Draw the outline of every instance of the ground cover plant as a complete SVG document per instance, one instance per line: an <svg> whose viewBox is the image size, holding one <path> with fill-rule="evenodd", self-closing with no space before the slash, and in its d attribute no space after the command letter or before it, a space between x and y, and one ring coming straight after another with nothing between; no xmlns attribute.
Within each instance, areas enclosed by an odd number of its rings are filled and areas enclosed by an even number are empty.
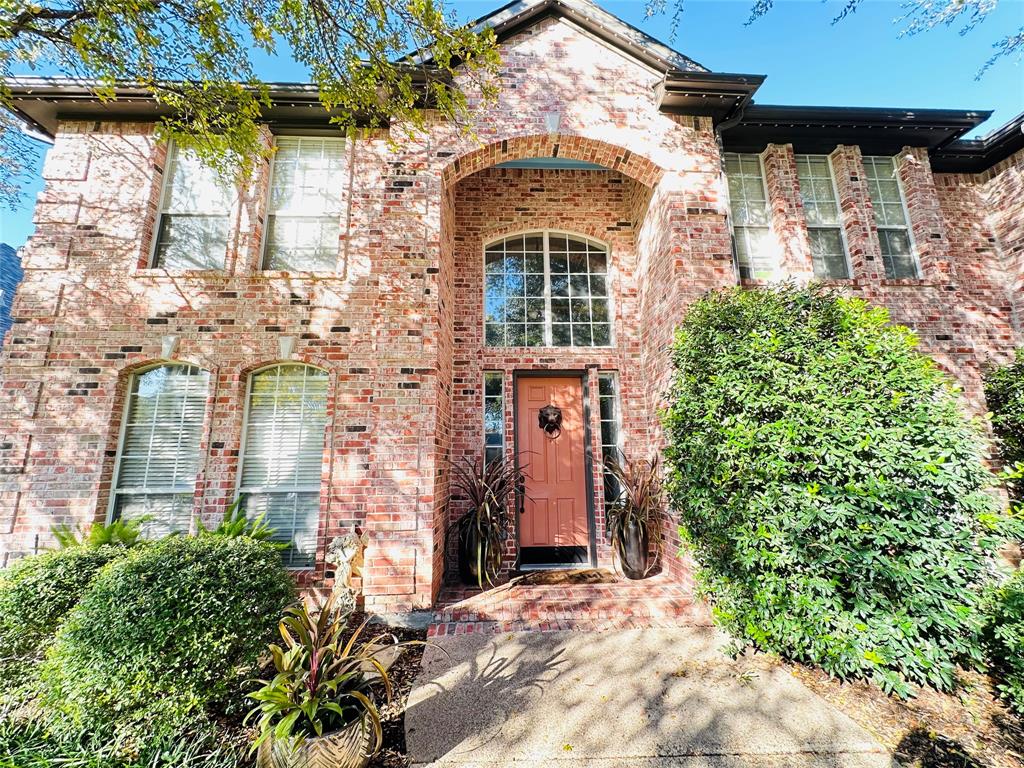
<svg viewBox="0 0 1024 768"><path fill-rule="evenodd" d="M955 684L957 665L982 665L983 588L992 579L992 554L1007 537L1019 534L1019 525L1002 513L991 491L995 479L982 460L987 448L980 426L964 416L949 378L918 350L911 331L889 323L887 312L818 287L773 289L711 293L691 308L673 346L674 379L664 420L669 491L685 540L698 558L698 582L711 600L717 620L738 640L821 668L841 678L869 678L888 692L907 695L915 682L949 691Z"/></svg>

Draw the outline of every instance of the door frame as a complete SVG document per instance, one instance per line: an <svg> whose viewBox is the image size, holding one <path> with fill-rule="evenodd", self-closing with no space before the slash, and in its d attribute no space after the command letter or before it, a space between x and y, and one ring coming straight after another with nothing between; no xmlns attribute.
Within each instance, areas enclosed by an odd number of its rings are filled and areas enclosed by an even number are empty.
<svg viewBox="0 0 1024 768"><path fill-rule="evenodd" d="M584 455L585 491L587 495L588 549L589 567L597 567L597 543L594 496L592 442L588 373L588 369L516 369L512 371L513 387L513 409L512 442L516 470L520 468L519 455L519 381L523 378L562 378L579 380L581 385L584 427ZM523 502L523 497L519 494L516 501L515 530L516 555L514 565L517 569L521 566L520 519Z"/></svg>

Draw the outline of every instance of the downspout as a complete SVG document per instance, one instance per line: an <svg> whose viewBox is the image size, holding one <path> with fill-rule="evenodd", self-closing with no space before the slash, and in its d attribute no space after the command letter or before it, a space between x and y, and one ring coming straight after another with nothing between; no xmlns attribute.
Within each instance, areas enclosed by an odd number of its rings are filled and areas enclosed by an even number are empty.
<svg viewBox="0 0 1024 768"><path fill-rule="evenodd" d="M719 153L721 187L723 191L726 208L726 219L730 234L730 239L732 246L732 256L736 285L741 285L740 272L733 232L731 208L731 200L729 196L729 188L724 157L724 142L722 136L722 132L740 123L744 115L745 109L750 100L748 96L738 103L731 114L715 126L715 135L716 143Z"/></svg>

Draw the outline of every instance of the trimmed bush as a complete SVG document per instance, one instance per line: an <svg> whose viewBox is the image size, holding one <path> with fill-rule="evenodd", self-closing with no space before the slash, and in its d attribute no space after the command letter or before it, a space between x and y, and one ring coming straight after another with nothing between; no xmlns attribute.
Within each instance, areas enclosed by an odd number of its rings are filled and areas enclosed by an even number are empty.
<svg viewBox="0 0 1024 768"><path fill-rule="evenodd" d="M907 696L910 682L952 689L957 664L981 664L981 591L991 573L991 555L1012 527L989 491L995 479L981 461L987 447L979 426L961 414L954 388L932 360L918 353L912 331L889 323L887 313L858 300L841 298L821 288L782 287L770 290L722 292L706 296L691 308L673 346L675 376L665 420L670 498L699 563L698 578L720 624L739 640L821 668L842 678L869 677L888 691Z"/></svg>
<svg viewBox="0 0 1024 768"><path fill-rule="evenodd" d="M296 599L293 583L273 545L248 538L170 536L131 553L98 573L88 592L62 625L43 665L44 704L69 717L73 725L113 734L136 734L141 744L204 725L209 707L225 712L244 707L242 682L254 672L257 658L273 637L283 610Z"/></svg>
<svg viewBox="0 0 1024 768"><path fill-rule="evenodd" d="M46 552L18 560L6 570L0 570L0 682L8 695L11 688L26 682L46 646L52 639L61 621L78 602L98 570L114 558L125 554L125 549L116 547L74 548Z"/></svg>
<svg viewBox="0 0 1024 768"><path fill-rule="evenodd" d="M985 393L988 406L992 414L991 419L994 433L997 437L1001 458L1008 467L1024 463L1024 351L1020 351L1016 362L1008 365L988 370L985 375ZM1024 502L1024 478L1019 477L1008 482L1007 486L1011 499Z"/></svg>
<svg viewBox="0 0 1024 768"><path fill-rule="evenodd" d="M991 668L997 680L997 689L1010 706L1024 716L1024 570L1018 570L1008 582L993 591L985 636L988 649Z"/></svg>

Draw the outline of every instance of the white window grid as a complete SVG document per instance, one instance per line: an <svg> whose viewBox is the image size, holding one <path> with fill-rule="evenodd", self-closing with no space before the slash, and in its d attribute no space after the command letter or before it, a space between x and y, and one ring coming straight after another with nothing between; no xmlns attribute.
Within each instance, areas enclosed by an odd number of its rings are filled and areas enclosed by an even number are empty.
<svg viewBox="0 0 1024 768"><path fill-rule="evenodd" d="M798 178L810 243L815 277L822 279L848 279L852 274L842 223L838 193L830 158L826 155L813 155L804 154L796 156Z"/></svg>
<svg viewBox="0 0 1024 768"><path fill-rule="evenodd" d="M609 503L617 499L621 493L617 481L608 473L607 462L611 458L619 462L623 461L621 407L619 387L619 378L616 372L599 372L598 377L598 393L602 462L605 481L605 500Z"/></svg>
<svg viewBox="0 0 1024 768"><path fill-rule="evenodd" d="M726 178L728 183L734 246L740 277L747 279L770 279L777 274L773 256L768 193L761 156L754 154L725 153Z"/></svg>
<svg viewBox="0 0 1024 768"><path fill-rule="evenodd" d="M225 265L229 230L230 214L234 204L235 193L217 176L216 171L204 165L192 152L181 150L175 142L170 142L167 149L165 167L161 183L160 201L150 260L151 267L175 270L222 270Z"/></svg>
<svg viewBox="0 0 1024 768"><path fill-rule="evenodd" d="M483 376L484 412L483 424L484 434L484 458L485 464L503 456L505 445L504 376L501 371L486 371Z"/></svg>
<svg viewBox="0 0 1024 768"><path fill-rule="evenodd" d="M116 453L107 520L146 518L142 525L143 535L153 537L190 530L209 383L209 373L193 365L172 363L159 365L134 373L129 379ZM175 391L166 391L170 377L177 377L185 383ZM140 409L141 398L151 399L148 414ZM137 467L128 471L133 462Z"/></svg>
<svg viewBox="0 0 1024 768"><path fill-rule="evenodd" d="M557 230L542 230L506 236L488 243L484 250L484 337L486 346L503 347L610 347L614 344L610 257L608 246L592 239Z"/></svg>
<svg viewBox="0 0 1024 768"><path fill-rule="evenodd" d="M311 365L288 363L272 365L254 372L249 376L239 464L237 493L248 516L266 515L266 521L275 531L273 539L286 545L281 555L286 566L293 569L310 568L314 563L319 522L320 496L320 471L312 478L301 477L301 450L304 445L316 446L315 466L322 464L326 421L328 373ZM270 433L262 446L255 443L259 436L254 432L253 405L257 396L270 398L273 404L269 419ZM266 471L260 482L247 482L247 462L259 458ZM281 402L283 395L299 405L297 413L290 414L287 423L277 417L283 410ZM296 391L287 389L289 381L294 382L292 374L302 369L301 387ZM272 380L272 389L258 393L254 391L262 376ZM292 471L281 471L281 462L292 460ZM282 429L299 430L285 440L281 433ZM294 446L291 457L281 446Z"/></svg>
<svg viewBox="0 0 1024 768"><path fill-rule="evenodd" d="M894 158L885 156L865 156L863 160L866 178L875 218L886 277L890 279L907 278L919 278L920 271L902 187Z"/></svg>
<svg viewBox="0 0 1024 768"><path fill-rule="evenodd" d="M265 229L263 266L265 270L334 271L337 267L343 208L342 196L345 140L340 138L294 137L279 137L276 142L276 150L271 164L267 221Z"/></svg>

